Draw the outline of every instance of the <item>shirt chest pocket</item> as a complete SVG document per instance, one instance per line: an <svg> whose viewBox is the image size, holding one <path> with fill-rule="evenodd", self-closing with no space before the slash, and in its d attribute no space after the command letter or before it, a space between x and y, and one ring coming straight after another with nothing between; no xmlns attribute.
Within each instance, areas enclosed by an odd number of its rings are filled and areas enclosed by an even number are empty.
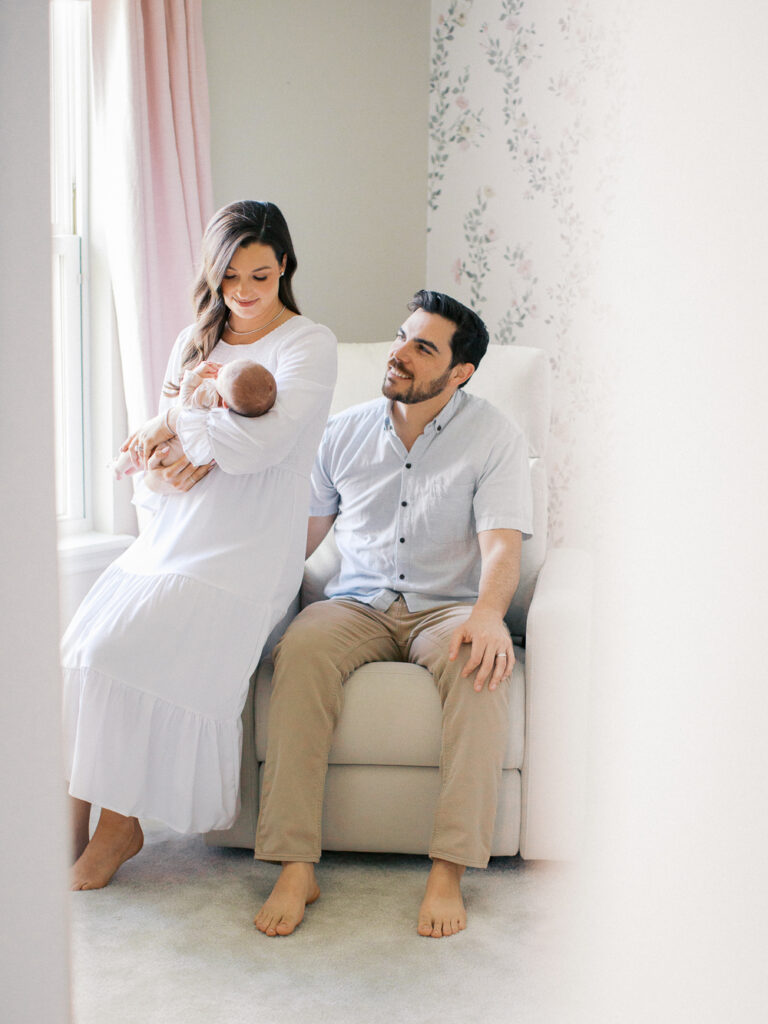
<svg viewBox="0 0 768 1024"><path fill-rule="evenodd" d="M435 476L422 485L416 504L419 512L419 530L423 529L434 544L446 545L464 541L474 533L474 514L473 510L474 480L461 474Z"/></svg>

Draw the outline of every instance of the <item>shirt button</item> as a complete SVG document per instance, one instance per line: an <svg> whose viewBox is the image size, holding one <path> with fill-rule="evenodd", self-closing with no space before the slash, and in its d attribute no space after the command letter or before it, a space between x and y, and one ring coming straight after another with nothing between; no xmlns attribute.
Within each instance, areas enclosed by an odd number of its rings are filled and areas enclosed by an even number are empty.
<svg viewBox="0 0 768 1024"><path fill-rule="evenodd" d="M400 540L400 543L404 543L406 538L402 537L398 540Z"/></svg>
<svg viewBox="0 0 768 1024"><path fill-rule="evenodd" d="M412 465L411 463L406 463L405 466L406 469L410 469Z"/></svg>
<svg viewBox="0 0 768 1024"><path fill-rule="evenodd" d="M441 431L442 428L439 424L436 429L438 430L436 431Z"/></svg>
<svg viewBox="0 0 768 1024"><path fill-rule="evenodd" d="M407 505L407 501L402 501L401 504L402 507L406 507Z"/></svg>
<svg viewBox="0 0 768 1024"><path fill-rule="evenodd" d="M405 578L404 574L400 574L399 577L400 580L406 579Z"/></svg>

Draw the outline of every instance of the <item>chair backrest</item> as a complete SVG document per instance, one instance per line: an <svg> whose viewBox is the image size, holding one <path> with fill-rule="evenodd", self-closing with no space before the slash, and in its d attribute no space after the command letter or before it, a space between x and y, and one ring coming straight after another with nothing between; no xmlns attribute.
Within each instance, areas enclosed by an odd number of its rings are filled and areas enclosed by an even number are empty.
<svg viewBox="0 0 768 1024"><path fill-rule="evenodd" d="M523 544L520 584L507 616L507 622L513 635L524 636L526 616L538 574L545 556L547 533L547 479L545 463L546 445L549 431L551 402L549 361L542 350L530 347L491 345L478 369L467 385L467 390L491 402L524 431L528 440L534 507L534 535ZM338 346L339 367L331 414L379 396L391 342L377 343L345 343ZM323 586L336 570L339 557L331 537L308 561L302 593L303 604L322 598Z"/></svg>

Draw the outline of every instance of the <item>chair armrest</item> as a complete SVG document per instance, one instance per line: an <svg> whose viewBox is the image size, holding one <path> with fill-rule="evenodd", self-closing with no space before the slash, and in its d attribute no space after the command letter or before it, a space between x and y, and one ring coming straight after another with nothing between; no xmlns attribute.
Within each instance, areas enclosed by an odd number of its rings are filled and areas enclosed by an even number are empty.
<svg viewBox="0 0 768 1024"><path fill-rule="evenodd" d="M592 560L585 551L563 548L550 551L540 572L527 619L526 644L526 735L522 779L521 855L526 859L572 859L578 854L582 840L585 805L586 742L590 667L592 600Z"/></svg>

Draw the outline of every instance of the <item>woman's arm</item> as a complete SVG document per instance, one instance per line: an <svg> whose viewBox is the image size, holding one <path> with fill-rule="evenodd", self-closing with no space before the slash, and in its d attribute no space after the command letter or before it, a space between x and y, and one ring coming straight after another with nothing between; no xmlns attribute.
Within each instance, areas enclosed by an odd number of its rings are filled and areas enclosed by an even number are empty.
<svg viewBox="0 0 768 1024"><path fill-rule="evenodd" d="M213 463L195 467L184 455L180 442L174 446L170 443L170 451L165 453L160 452L146 459L139 459L137 454L133 456L135 468L144 470L142 477L138 482L134 503L153 508L155 500L148 491L158 495L180 493L188 490L211 470ZM168 361L164 382L178 385L182 379L181 366L182 353L194 326L183 330L176 340ZM158 414L163 415L178 403L178 397L161 394ZM134 451L138 430L125 441L122 449ZM152 453L146 452L147 457Z"/></svg>
<svg viewBox="0 0 768 1024"><path fill-rule="evenodd" d="M213 461L223 471L232 474L254 473L280 463L295 446L310 421L319 413L327 414L336 376L336 342L331 331L319 325L309 324L298 329L297 336L287 341L279 354L276 374L277 397L274 407L263 416L255 418L244 417L222 409L209 410L181 409L175 415L175 428L187 457L194 465L206 465Z"/></svg>

